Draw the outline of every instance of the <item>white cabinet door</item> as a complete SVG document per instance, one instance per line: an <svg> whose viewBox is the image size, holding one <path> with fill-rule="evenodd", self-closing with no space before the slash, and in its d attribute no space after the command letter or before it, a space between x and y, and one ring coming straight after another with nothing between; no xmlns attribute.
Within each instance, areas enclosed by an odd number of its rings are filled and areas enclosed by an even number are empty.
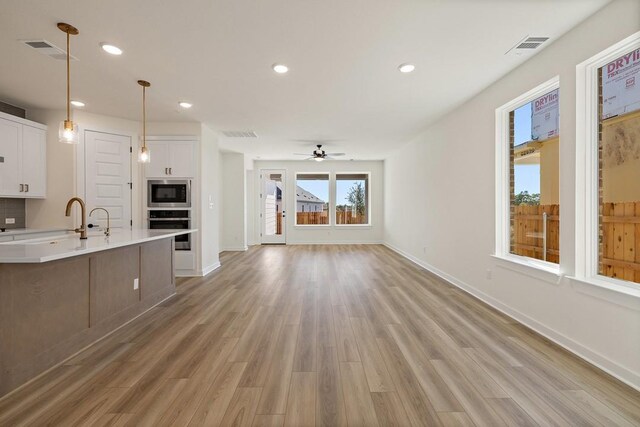
<svg viewBox="0 0 640 427"><path fill-rule="evenodd" d="M0 196L21 196L24 194L20 192L21 158L21 154L20 149L22 137L22 125L8 120L0 119Z"/></svg>
<svg viewBox="0 0 640 427"><path fill-rule="evenodd" d="M194 164L194 144L190 141L171 141L168 143L169 163L169 174L171 177L190 178L195 177Z"/></svg>
<svg viewBox="0 0 640 427"><path fill-rule="evenodd" d="M23 126L22 131L22 148L21 152L22 164L21 184L23 184L24 193L24 197L35 198L44 198L46 195L46 131L42 129L36 128L29 126Z"/></svg>
<svg viewBox="0 0 640 427"><path fill-rule="evenodd" d="M147 178L164 178L168 177L169 161L168 143L164 141L147 141L147 145L150 151L151 158L149 163L145 165L145 173Z"/></svg>

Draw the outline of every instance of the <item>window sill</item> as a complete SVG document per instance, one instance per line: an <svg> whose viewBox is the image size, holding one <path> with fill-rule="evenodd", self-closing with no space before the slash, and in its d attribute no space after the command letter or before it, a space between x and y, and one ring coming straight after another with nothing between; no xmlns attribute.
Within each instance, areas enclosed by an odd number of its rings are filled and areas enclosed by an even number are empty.
<svg viewBox="0 0 640 427"><path fill-rule="evenodd" d="M598 276L587 278L581 278L570 276L569 278L574 289L584 294L610 302L632 309L640 311L640 285L634 285L631 281L629 285L619 280Z"/></svg>
<svg viewBox="0 0 640 427"><path fill-rule="evenodd" d="M295 227L306 228L327 228L331 227L331 224L294 224Z"/></svg>
<svg viewBox="0 0 640 427"><path fill-rule="evenodd" d="M336 224L335 226L338 228L356 228L371 227L371 224Z"/></svg>
<svg viewBox="0 0 640 427"><path fill-rule="evenodd" d="M554 264L530 259L525 257L512 256L490 255L497 261L496 266L505 269L550 283L558 286L563 276L560 272L559 266Z"/></svg>

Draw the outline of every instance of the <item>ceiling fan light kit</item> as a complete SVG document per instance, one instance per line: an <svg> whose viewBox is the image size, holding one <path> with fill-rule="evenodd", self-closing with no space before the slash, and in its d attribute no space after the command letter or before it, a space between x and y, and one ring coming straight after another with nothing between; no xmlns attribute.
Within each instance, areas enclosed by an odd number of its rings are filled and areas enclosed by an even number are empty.
<svg viewBox="0 0 640 427"><path fill-rule="evenodd" d="M345 156L345 153L326 153L322 148L322 144L317 144L315 150L313 150L311 156L306 159L309 160L314 160L320 162L324 160L328 160L333 159L333 157ZM302 155L307 156L307 154L298 153L294 153L294 155Z"/></svg>

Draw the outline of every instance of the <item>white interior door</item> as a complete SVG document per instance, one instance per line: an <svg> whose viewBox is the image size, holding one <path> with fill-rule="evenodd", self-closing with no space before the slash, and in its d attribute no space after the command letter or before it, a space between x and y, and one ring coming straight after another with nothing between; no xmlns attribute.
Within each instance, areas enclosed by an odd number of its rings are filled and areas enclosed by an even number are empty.
<svg viewBox="0 0 640 427"><path fill-rule="evenodd" d="M85 131L85 200L87 207L87 215L92 208L101 207L107 209L110 215L111 229L121 228L130 229L132 217L131 212L132 195L130 186L131 178L131 137L127 136L93 131ZM87 222L98 224L102 227L106 226L106 214L102 211L96 211Z"/></svg>
<svg viewBox="0 0 640 427"><path fill-rule="evenodd" d="M285 170L261 170L261 192L260 196L261 212L261 244L286 244L286 177Z"/></svg>

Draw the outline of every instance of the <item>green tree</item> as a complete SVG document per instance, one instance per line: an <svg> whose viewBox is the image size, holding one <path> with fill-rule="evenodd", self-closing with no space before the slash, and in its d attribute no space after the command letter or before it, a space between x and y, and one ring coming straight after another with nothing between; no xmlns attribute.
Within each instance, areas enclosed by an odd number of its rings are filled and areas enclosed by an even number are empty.
<svg viewBox="0 0 640 427"><path fill-rule="evenodd" d="M355 207L355 210L358 215L364 215L366 207L365 202L365 191L364 186L362 182L356 182L350 189L346 199L351 206Z"/></svg>
<svg viewBox="0 0 640 427"><path fill-rule="evenodd" d="M517 194L514 201L515 205L540 205L540 194L538 193L529 194L526 190Z"/></svg>

